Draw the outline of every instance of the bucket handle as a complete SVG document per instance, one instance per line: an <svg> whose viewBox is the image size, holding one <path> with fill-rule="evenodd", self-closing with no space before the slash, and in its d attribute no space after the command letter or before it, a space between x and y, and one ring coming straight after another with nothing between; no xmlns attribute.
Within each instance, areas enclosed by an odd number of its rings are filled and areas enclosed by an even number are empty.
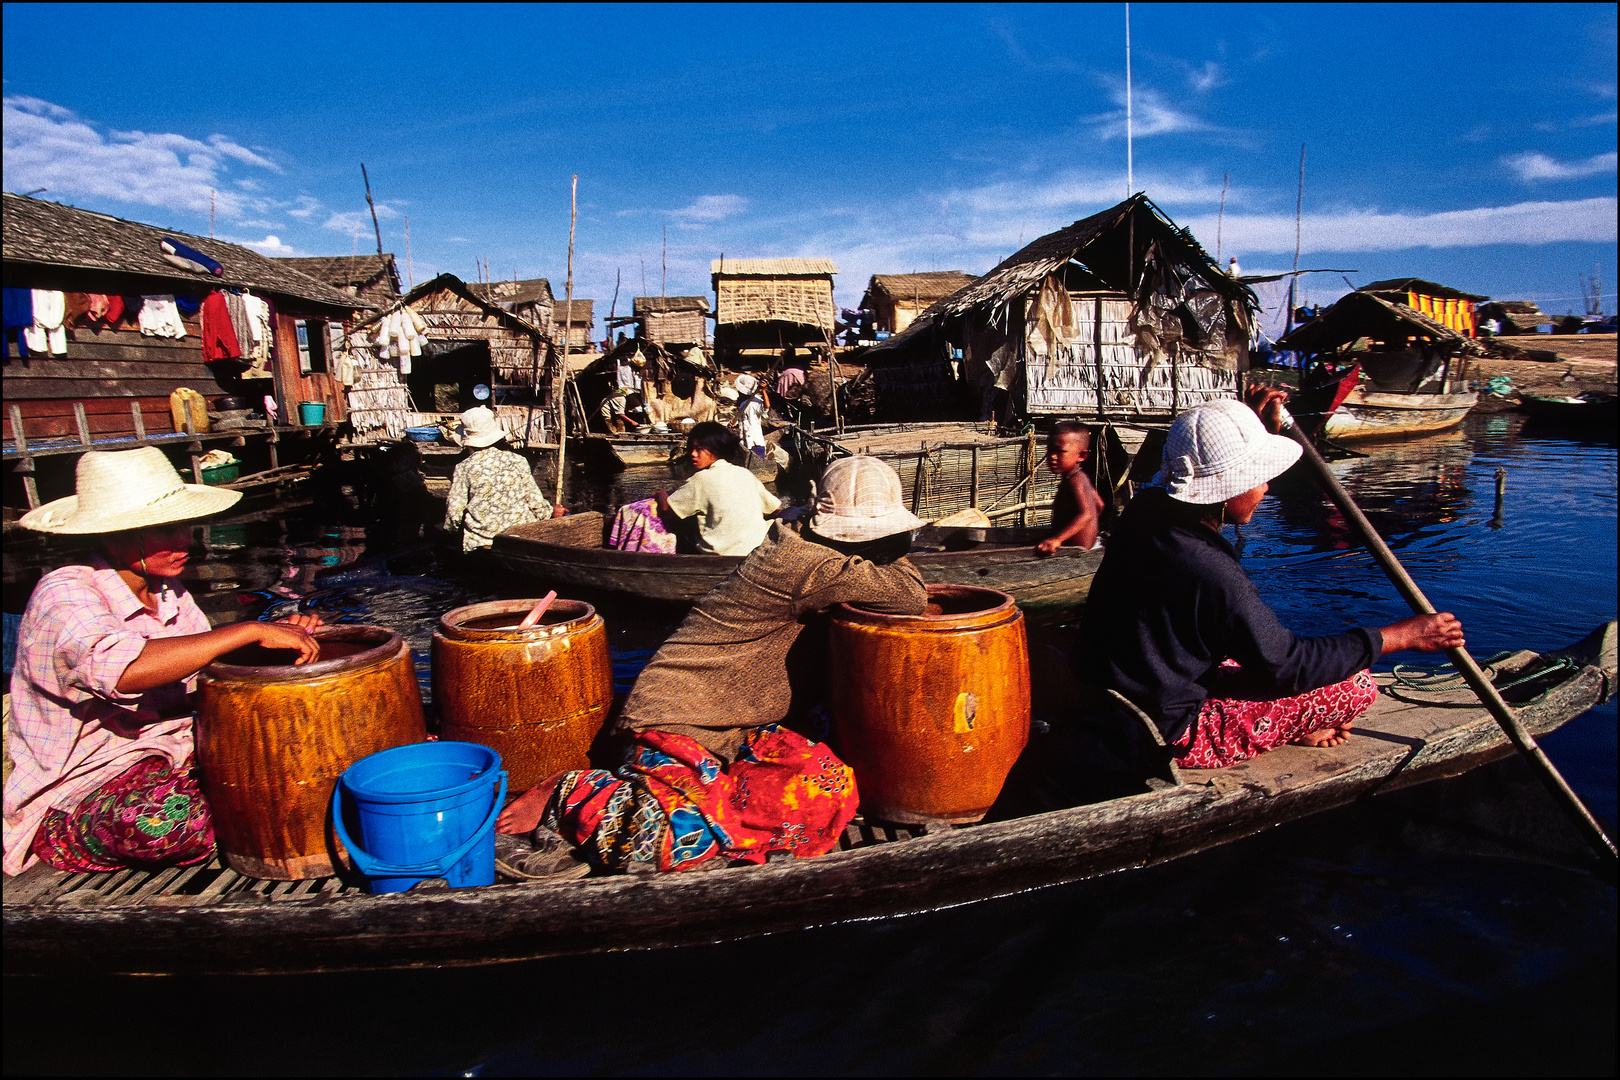
<svg viewBox="0 0 1620 1080"><path fill-rule="evenodd" d="M440 876L448 868L454 866L467 856L502 810L508 782L508 774L504 769L498 772L498 791L488 816L463 844L434 863L417 864L408 866L394 866L375 860L352 839L343 823L341 800L343 782L341 776L334 789L332 807L334 831L350 854L357 869L367 877L427 877Z"/></svg>

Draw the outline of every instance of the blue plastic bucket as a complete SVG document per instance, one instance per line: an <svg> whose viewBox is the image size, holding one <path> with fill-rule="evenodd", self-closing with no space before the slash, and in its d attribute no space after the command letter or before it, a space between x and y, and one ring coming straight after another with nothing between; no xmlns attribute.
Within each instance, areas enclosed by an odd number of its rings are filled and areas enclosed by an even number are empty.
<svg viewBox="0 0 1620 1080"><path fill-rule="evenodd" d="M299 409L300 423L305 426L319 426L324 424L327 405L321 402L299 402Z"/></svg>
<svg viewBox="0 0 1620 1080"><path fill-rule="evenodd" d="M494 828L507 788L507 775L495 750L475 743L442 741L413 744L382 751L357 761L342 774L333 796L333 827L374 893L405 891L424 878L444 877L453 888L494 884ZM354 812L359 841L349 835L344 813L345 792Z"/></svg>

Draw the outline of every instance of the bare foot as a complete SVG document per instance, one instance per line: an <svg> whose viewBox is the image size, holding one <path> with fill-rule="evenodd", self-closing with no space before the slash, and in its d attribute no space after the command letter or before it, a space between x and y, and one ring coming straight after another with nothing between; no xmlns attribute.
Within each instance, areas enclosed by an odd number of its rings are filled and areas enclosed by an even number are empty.
<svg viewBox="0 0 1620 1080"><path fill-rule="evenodd" d="M1301 745L1320 748L1331 748L1346 744L1350 735L1350 724L1346 723L1340 728L1325 728L1308 733L1292 741L1297 745Z"/></svg>
<svg viewBox="0 0 1620 1080"><path fill-rule="evenodd" d="M560 772L549 777L505 807L497 819L496 831L501 833L518 834L531 832L538 826L546 805L564 773Z"/></svg>

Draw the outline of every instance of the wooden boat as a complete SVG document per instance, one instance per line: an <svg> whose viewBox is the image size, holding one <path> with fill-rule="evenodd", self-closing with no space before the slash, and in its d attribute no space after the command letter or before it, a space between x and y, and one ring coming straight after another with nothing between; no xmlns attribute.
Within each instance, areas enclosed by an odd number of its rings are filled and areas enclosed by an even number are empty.
<svg viewBox="0 0 1620 1080"><path fill-rule="evenodd" d="M705 872L624 875L371 896L341 878L281 883L247 878L219 865L70 875L41 865L4 882L4 962L8 976L323 972L481 965L547 957L707 943L850 920L914 913L1162 863L1378 793L1454 775L1514 753L1498 726L1467 690L1420 693L1396 688L1383 676L1381 694L1347 745L1327 751L1290 745L1231 768L1184 772L1178 784L1162 783L1141 795L997 823L955 828L896 826L857 817L836 851L819 858ZM1493 667L1498 681L1551 665L1545 678L1506 692L1531 734L1542 736L1612 695L1616 676L1616 625L1611 622L1566 650L1548 654L1519 653Z"/></svg>
<svg viewBox="0 0 1620 1080"><path fill-rule="evenodd" d="M494 559L510 571L564 591L582 589L672 603L693 603L704 595L744 560L735 556L659 554L621 551L604 546L606 522L599 512L586 512L515 527L497 536L491 549ZM975 585L1011 593L1026 611L1072 606L1084 600L1103 553L1067 547L1051 557L1038 555L1033 546L1047 534L1044 530L931 528L919 531L911 556L927 583Z"/></svg>
<svg viewBox="0 0 1620 1080"><path fill-rule="evenodd" d="M1575 396L1553 397L1535 395L1519 392L1520 410L1527 413L1536 423L1580 428L1614 430L1620 426L1620 405L1614 395L1597 392L1586 392Z"/></svg>
<svg viewBox="0 0 1620 1080"><path fill-rule="evenodd" d="M631 465L668 464L684 447L685 437L679 433L661 434L614 434L606 435L591 433L583 438L584 461L590 466L616 470Z"/></svg>
<svg viewBox="0 0 1620 1080"><path fill-rule="evenodd" d="M1448 429L1459 424L1478 401L1476 393L1446 394L1390 393L1358 389L1351 392L1327 419L1323 432L1327 437L1341 440L1394 437L1427 434Z"/></svg>

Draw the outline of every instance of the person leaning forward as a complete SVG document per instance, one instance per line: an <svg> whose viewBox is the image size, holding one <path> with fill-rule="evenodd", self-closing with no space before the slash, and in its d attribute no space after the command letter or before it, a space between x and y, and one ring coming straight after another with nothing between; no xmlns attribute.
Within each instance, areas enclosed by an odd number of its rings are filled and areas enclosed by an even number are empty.
<svg viewBox="0 0 1620 1080"><path fill-rule="evenodd" d="M507 437L492 410L480 405L462 413L463 441L474 452L455 467L446 504L445 530L462 530L464 553L491 546L495 535L517 525L567 515L567 508L552 505L540 490L527 460L520 454L496 447Z"/></svg>
<svg viewBox="0 0 1620 1080"><path fill-rule="evenodd" d="M40 860L66 871L103 871L129 866L185 865L207 859L214 850L213 823L193 772L193 719L188 696L202 667L247 644L296 652L296 665L315 660L319 648L307 631L322 624L315 615L297 615L281 623L243 622L214 630L178 577L189 559L192 522L236 504L241 493L185 483L160 449L148 447L120 452L87 451L78 461L76 494L44 505L21 518L20 525L47 534L96 536L102 553L47 573L33 591L20 624L17 657L11 680L12 720L6 747L16 766L4 788L4 871L16 874Z"/></svg>
<svg viewBox="0 0 1620 1080"><path fill-rule="evenodd" d="M810 616L843 601L894 614L922 614L928 601L919 571L907 558L912 530L924 524L906 509L899 476L882 460L863 456L838 460L826 470L812 519L802 537L780 522L743 563L700 601L642 671L623 710L616 732L630 741L619 769L570 771L550 778L509 807L497 824L504 833L536 832L548 844L567 843L600 869L680 870L739 862L762 862L775 851L806 858L831 851L859 805L852 771L827 747L786 727L818 695L826 676L803 631Z"/></svg>

